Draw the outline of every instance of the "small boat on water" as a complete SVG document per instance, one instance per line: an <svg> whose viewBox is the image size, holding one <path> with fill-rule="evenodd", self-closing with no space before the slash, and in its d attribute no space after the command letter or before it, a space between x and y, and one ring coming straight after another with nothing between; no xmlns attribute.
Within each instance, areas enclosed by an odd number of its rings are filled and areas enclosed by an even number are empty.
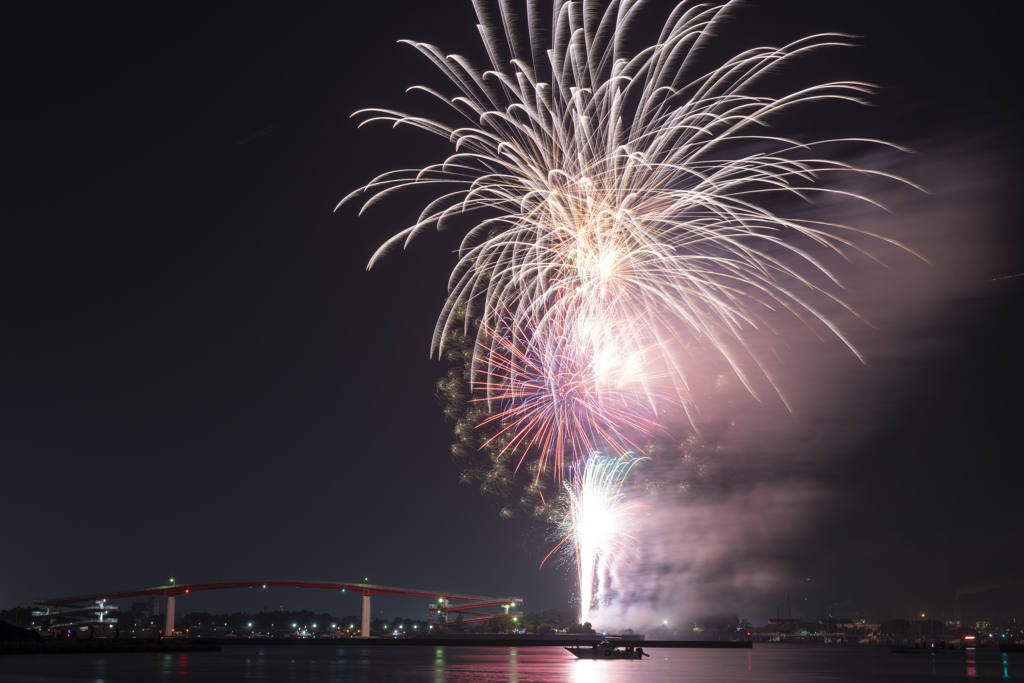
<svg viewBox="0 0 1024 683"><path fill-rule="evenodd" d="M579 659L598 659L602 660L619 659L634 659L638 660L650 655L644 652L642 647L624 646L619 643L613 643L606 640L593 646L575 647L569 646L563 647Z"/></svg>

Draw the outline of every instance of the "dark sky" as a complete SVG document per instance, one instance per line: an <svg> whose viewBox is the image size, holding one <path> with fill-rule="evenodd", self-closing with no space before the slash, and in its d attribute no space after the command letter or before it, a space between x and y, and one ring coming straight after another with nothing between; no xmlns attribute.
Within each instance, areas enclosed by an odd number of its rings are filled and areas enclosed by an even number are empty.
<svg viewBox="0 0 1024 683"><path fill-rule="evenodd" d="M5 21L5 168L0 306L0 451L5 518L0 566L0 608L42 598L188 581L264 578L331 579L526 597L528 609L568 605L572 583L563 569L537 569L537 557L474 488L460 485L448 449L452 439L433 389L445 366L428 357L430 336L444 296L456 235L430 235L365 272L371 252L412 217L400 201L357 220L353 209L331 212L339 199L380 171L437 158L446 148L422 135L379 128L357 130L348 115L365 106L417 106L402 91L433 73L399 38L416 38L475 55L476 41L470 2L366 2L300 7L296 4L144 7L133 3L60 12L47 6ZM735 41L773 42L824 29L861 35L864 47L808 67L804 74L858 78L886 85L874 110L850 114L860 131L906 143L956 147L987 170L966 203L987 198L983 231L1001 258L968 294L949 297L933 326L944 341L915 363L888 416L871 424L857 448L817 475L834 494L818 512L827 520L790 555L794 582L812 555L826 592L878 606L885 600L948 602L959 588L998 586L970 598L1024 610L1021 528L1022 278L986 283L987 278L1024 272L1015 179L1020 137L1009 112L1016 76L1009 18L994 8L944 9L929 0L818 3L764 0L736 21ZM246 592L199 595L178 610L260 610L266 605L355 613L356 600L295 591L254 598ZM423 617L426 608L412 600L380 602L389 613ZM762 624L772 600L742 614Z"/></svg>

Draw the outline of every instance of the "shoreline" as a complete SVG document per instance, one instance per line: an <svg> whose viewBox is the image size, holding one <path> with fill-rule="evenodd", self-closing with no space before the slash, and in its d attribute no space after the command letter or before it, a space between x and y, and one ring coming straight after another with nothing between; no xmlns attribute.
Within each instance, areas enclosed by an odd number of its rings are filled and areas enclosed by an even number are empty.
<svg viewBox="0 0 1024 683"><path fill-rule="evenodd" d="M478 638L457 637L453 638L376 638L361 639L307 638L302 639L282 638L176 638L159 641L135 639L74 639L55 641L25 641L0 644L0 654L160 652L221 652L224 646L290 646L373 647L573 647L577 640L541 638L520 639L515 637L482 639ZM631 645L653 648L752 649L752 643L745 641L678 641L624 640L616 641L621 646ZM600 640L590 637L578 639L580 648L588 648Z"/></svg>

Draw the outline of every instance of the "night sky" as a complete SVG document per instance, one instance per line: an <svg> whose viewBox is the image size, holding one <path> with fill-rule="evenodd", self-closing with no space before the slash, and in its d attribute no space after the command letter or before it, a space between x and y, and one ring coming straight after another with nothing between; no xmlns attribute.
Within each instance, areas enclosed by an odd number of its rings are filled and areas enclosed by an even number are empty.
<svg viewBox="0 0 1024 683"><path fill-rule="evenodd" d="M446 366L428 353L459 234L430 234L366 272L373 249L414 218L418 207L396 200L357 219L354 206L332 212L341 197L384 170L434 161L448 148L423 134L380 126L357 130L350 113L367 106L418 107L403 89L418 82L443 83L402 38L413 38L471 55L478 53L472 6L467 2L340 3L318 7L237 5L78 7L67 13L43 6L5 21L6 107L0 353L0 446L3 515L0 608L44 598L181 582L258 578L343 580L526 598L526 610L568 606L574 584L565 568L537 568L544 541L498 519L496 505L459 480L448 450L453 439L434 389ZM864 391L833 402L837 412L886 398L843 442L810 438L819 468L799 474L822 494L799 513L815 522L772 551L787 578L773 590L720 605L761 624L787 595L842 603L837 616L894 614L919 603L951 611L958 590L979 610L1024 617L1022 474L1024 277L992 280L1024 272L1017 177L1021 139L1011 110L1019 57L1010 17L972 5L942 7L927 1L763 2L741 12L723 41L725 51L828 29L857 34L863 47L800 66L802 77L861 79L885 85L872 109L840 109L820 126L904 143L924 152L923 173L962 189L935 197L950 225L931 236L936 257L925 281L942 285L896 359L868 365ZM293 609L356 613L357 599L304 591L235 591L182 598L177 611ZM426 607L413 599L376 599L387 616L425 617ZM669 5L652 1L648 16L659 23ZM841 382L824 371L817 382Z"/></svg>

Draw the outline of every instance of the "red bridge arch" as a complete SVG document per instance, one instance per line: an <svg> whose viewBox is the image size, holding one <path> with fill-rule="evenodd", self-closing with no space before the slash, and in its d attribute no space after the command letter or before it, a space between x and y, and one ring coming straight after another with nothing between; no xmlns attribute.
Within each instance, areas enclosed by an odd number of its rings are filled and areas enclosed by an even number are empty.
<svg viewBox="0 0 1024 683"><path fill-rule="evenodd" d="M488 621L494 613L478 611L483 608L499 606L507 608L522 605L522 597L488 597L442 591L434 591L345 582L297 580L243 580L177 584L127 591L119 591L61 598L34 600L35 604L40 607L33 615L67 619L67 625L110 624L104 618L106 613L116 610L116 605L106 605L107 601L123 598L158 595L167 597L164 634L173 633L176 596L202 591L247 588L304 588L351 593L362 596L362 610L361 637L369 637L370 611L370 597L374 595L397 595L438 599L429 608L431 621L442 625L450 622L451 615L462 614L466 624Z"/></svg>

